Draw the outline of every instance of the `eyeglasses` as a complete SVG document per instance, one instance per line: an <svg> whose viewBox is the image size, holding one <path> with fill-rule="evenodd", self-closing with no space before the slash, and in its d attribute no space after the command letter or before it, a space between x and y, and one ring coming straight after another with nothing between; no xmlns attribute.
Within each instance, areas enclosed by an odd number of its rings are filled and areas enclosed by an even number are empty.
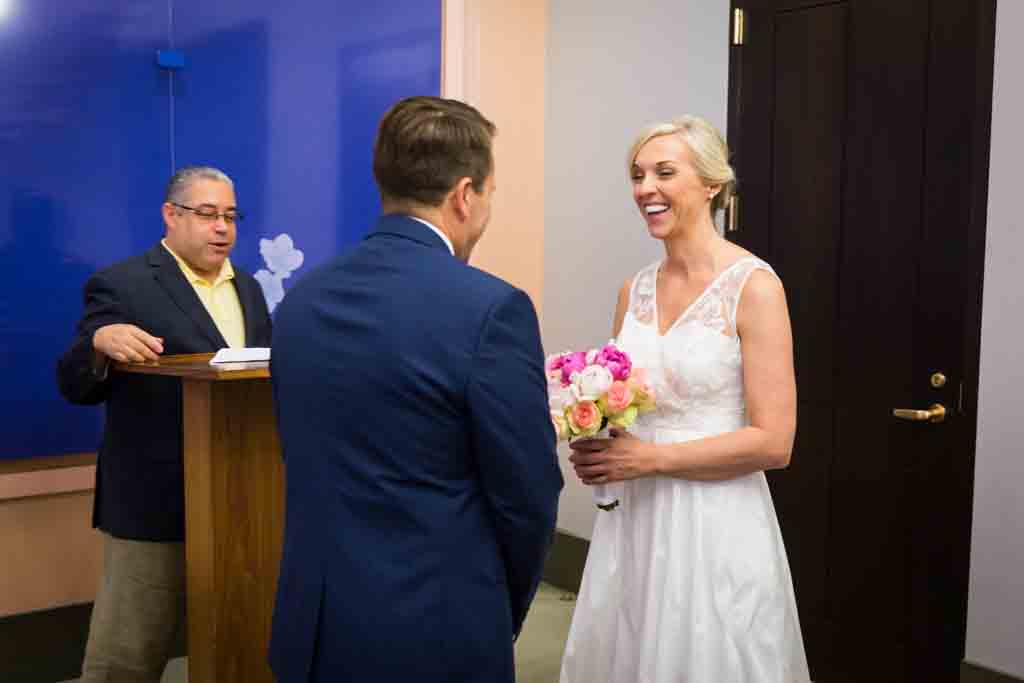
<svg viewBox="0 0 1024 683"><path fill-rule="evenodd" d="M242 212L234 210L221 213L212 207L204 206L196 208L172 202L168 202L172 205L178 208L193 212L197 217L205 222L212 222L222 217L225 223L230 224L243 220L244 216Z"/></svg>

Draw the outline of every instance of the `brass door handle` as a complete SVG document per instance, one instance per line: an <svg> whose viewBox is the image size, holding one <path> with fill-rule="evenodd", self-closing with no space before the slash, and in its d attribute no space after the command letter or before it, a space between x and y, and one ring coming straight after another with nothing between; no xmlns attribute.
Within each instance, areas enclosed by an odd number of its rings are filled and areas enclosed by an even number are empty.
<svg viewBox="0 0 1024 683"><path fill-rule="evenodd" d="M947 410L942 404L934 404L926 410L904 409L893 409L893 415L898 418L913 421L939 423L945 420L947 414Z"/></svg>

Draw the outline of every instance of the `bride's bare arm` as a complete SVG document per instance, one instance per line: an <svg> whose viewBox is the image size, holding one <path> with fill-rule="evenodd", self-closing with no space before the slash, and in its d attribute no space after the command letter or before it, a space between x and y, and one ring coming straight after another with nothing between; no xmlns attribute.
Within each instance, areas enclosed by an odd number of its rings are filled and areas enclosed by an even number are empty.
<svg viewBox="0 0 1024 683"><path fill-rule="evenodd" d="M596 440L585 448L593 448L594 452L576 451L571 458L584 483L599 483L655 475L710 481L728 479L758 471L787 467L790 459L796 423L796 393L792 354L792 337L784 290L777 278L764 271L755 271L744 288L737 315L737 327L743 354L745 400L750 422L749 426L726 434L678 444L650 444L621 431L611 440Z"/></svg>
<svg viewBox="0 0 1024 683"><path fill-rule="evenodd" d="M745 403L752 428L762 432L761 452L768 462L766 469L788 467L795 437L797 401L791 324L784 289L778 278L767 271L758 270L751 274L737 312L737 331L740 337L743 358Z"/></svg>

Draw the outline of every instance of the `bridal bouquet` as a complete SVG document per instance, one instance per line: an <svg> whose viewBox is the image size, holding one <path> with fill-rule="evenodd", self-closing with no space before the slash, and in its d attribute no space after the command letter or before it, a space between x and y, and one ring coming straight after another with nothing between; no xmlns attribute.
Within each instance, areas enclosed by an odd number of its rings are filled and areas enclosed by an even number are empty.
<svg viewBox="0 0 1024 683"><path fill-rule="evenodd" d="M628 354L617 347L613 340L602 348L557 354L548 357L545 365L547 376L551 416L559 440L572 440L603 435L608 427L628 428L635 421L638 414L652 410L655 405L654 393L647 381L645 370L634 368ZM614 509L619 503L615 484L594 485L595 503L603 510Z"/></svg>

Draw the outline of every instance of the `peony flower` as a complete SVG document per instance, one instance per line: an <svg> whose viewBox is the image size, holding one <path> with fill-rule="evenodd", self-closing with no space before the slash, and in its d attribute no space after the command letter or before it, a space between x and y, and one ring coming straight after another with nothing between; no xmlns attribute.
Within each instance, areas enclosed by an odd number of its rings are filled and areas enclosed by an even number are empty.
<svg viewBox="0 0 1024 683"><path fill-rule="evenodd" d="M561 367L564 362L564 359L572 353L570 352L559 353L551 354L545 358L545 371L550 374L556 372L560 375Z"/></svg>
<svg viewBox="0 0 1024 683"><path fill-rule="evenodd" d="M621 381L614 381L602 397L598 401L599 407L608 415L620 413L628 408L634 399L633 392L628 383Z"/></svg>
<svg viewBox="0 0 1024 683"><path fill-rule="evenodd" d="M609 389L614 380L608 369L599 365L591 365L586 367L580 372L574 375L572 389L577 401L595 401Z"/></svg>
<svg viewBox="0 0 1024 683"><path fill-rule="evenodd" d="M635 406L630 406L621 412L608 417L608 422L610 426L622 428L628 428L635 421L639 411Z"/></svg>
<svg viewBox="0 0 1024 683"><path fill-rule="evenodd" d="M600 430L603 420L603 415L595 402L587 400L577 403L565 412L569 428L573 436L591 436Z"/></svg>
<svg viewBox="0 0 1024 683"><path fill-rule="evenodd" d="M562 353L552 354L546 357L544 366L549 385L556 381L561 383L561 366L563 362L563 357L569 353Z"/></svg>
<svg viewBox="0 0 1024 683"><path fill-rule="evenodd" d="M606 367L612 374L615 380L627 380L630 376L632 367L632 363L629 355L617 348L613 343L609 343L598 353L594 362L599 365Z"/></svg>
<svg viewBox="0 0 1024 683"><path fill-rule="evenodd" d="M573 379L572 375L583 370L586 366L585 358L586 354L583 352L568 352L550 357L547 367L547 372L552 374L557 371L560 375L560 380L563 386L567 386L571 383Z"/></svg>

